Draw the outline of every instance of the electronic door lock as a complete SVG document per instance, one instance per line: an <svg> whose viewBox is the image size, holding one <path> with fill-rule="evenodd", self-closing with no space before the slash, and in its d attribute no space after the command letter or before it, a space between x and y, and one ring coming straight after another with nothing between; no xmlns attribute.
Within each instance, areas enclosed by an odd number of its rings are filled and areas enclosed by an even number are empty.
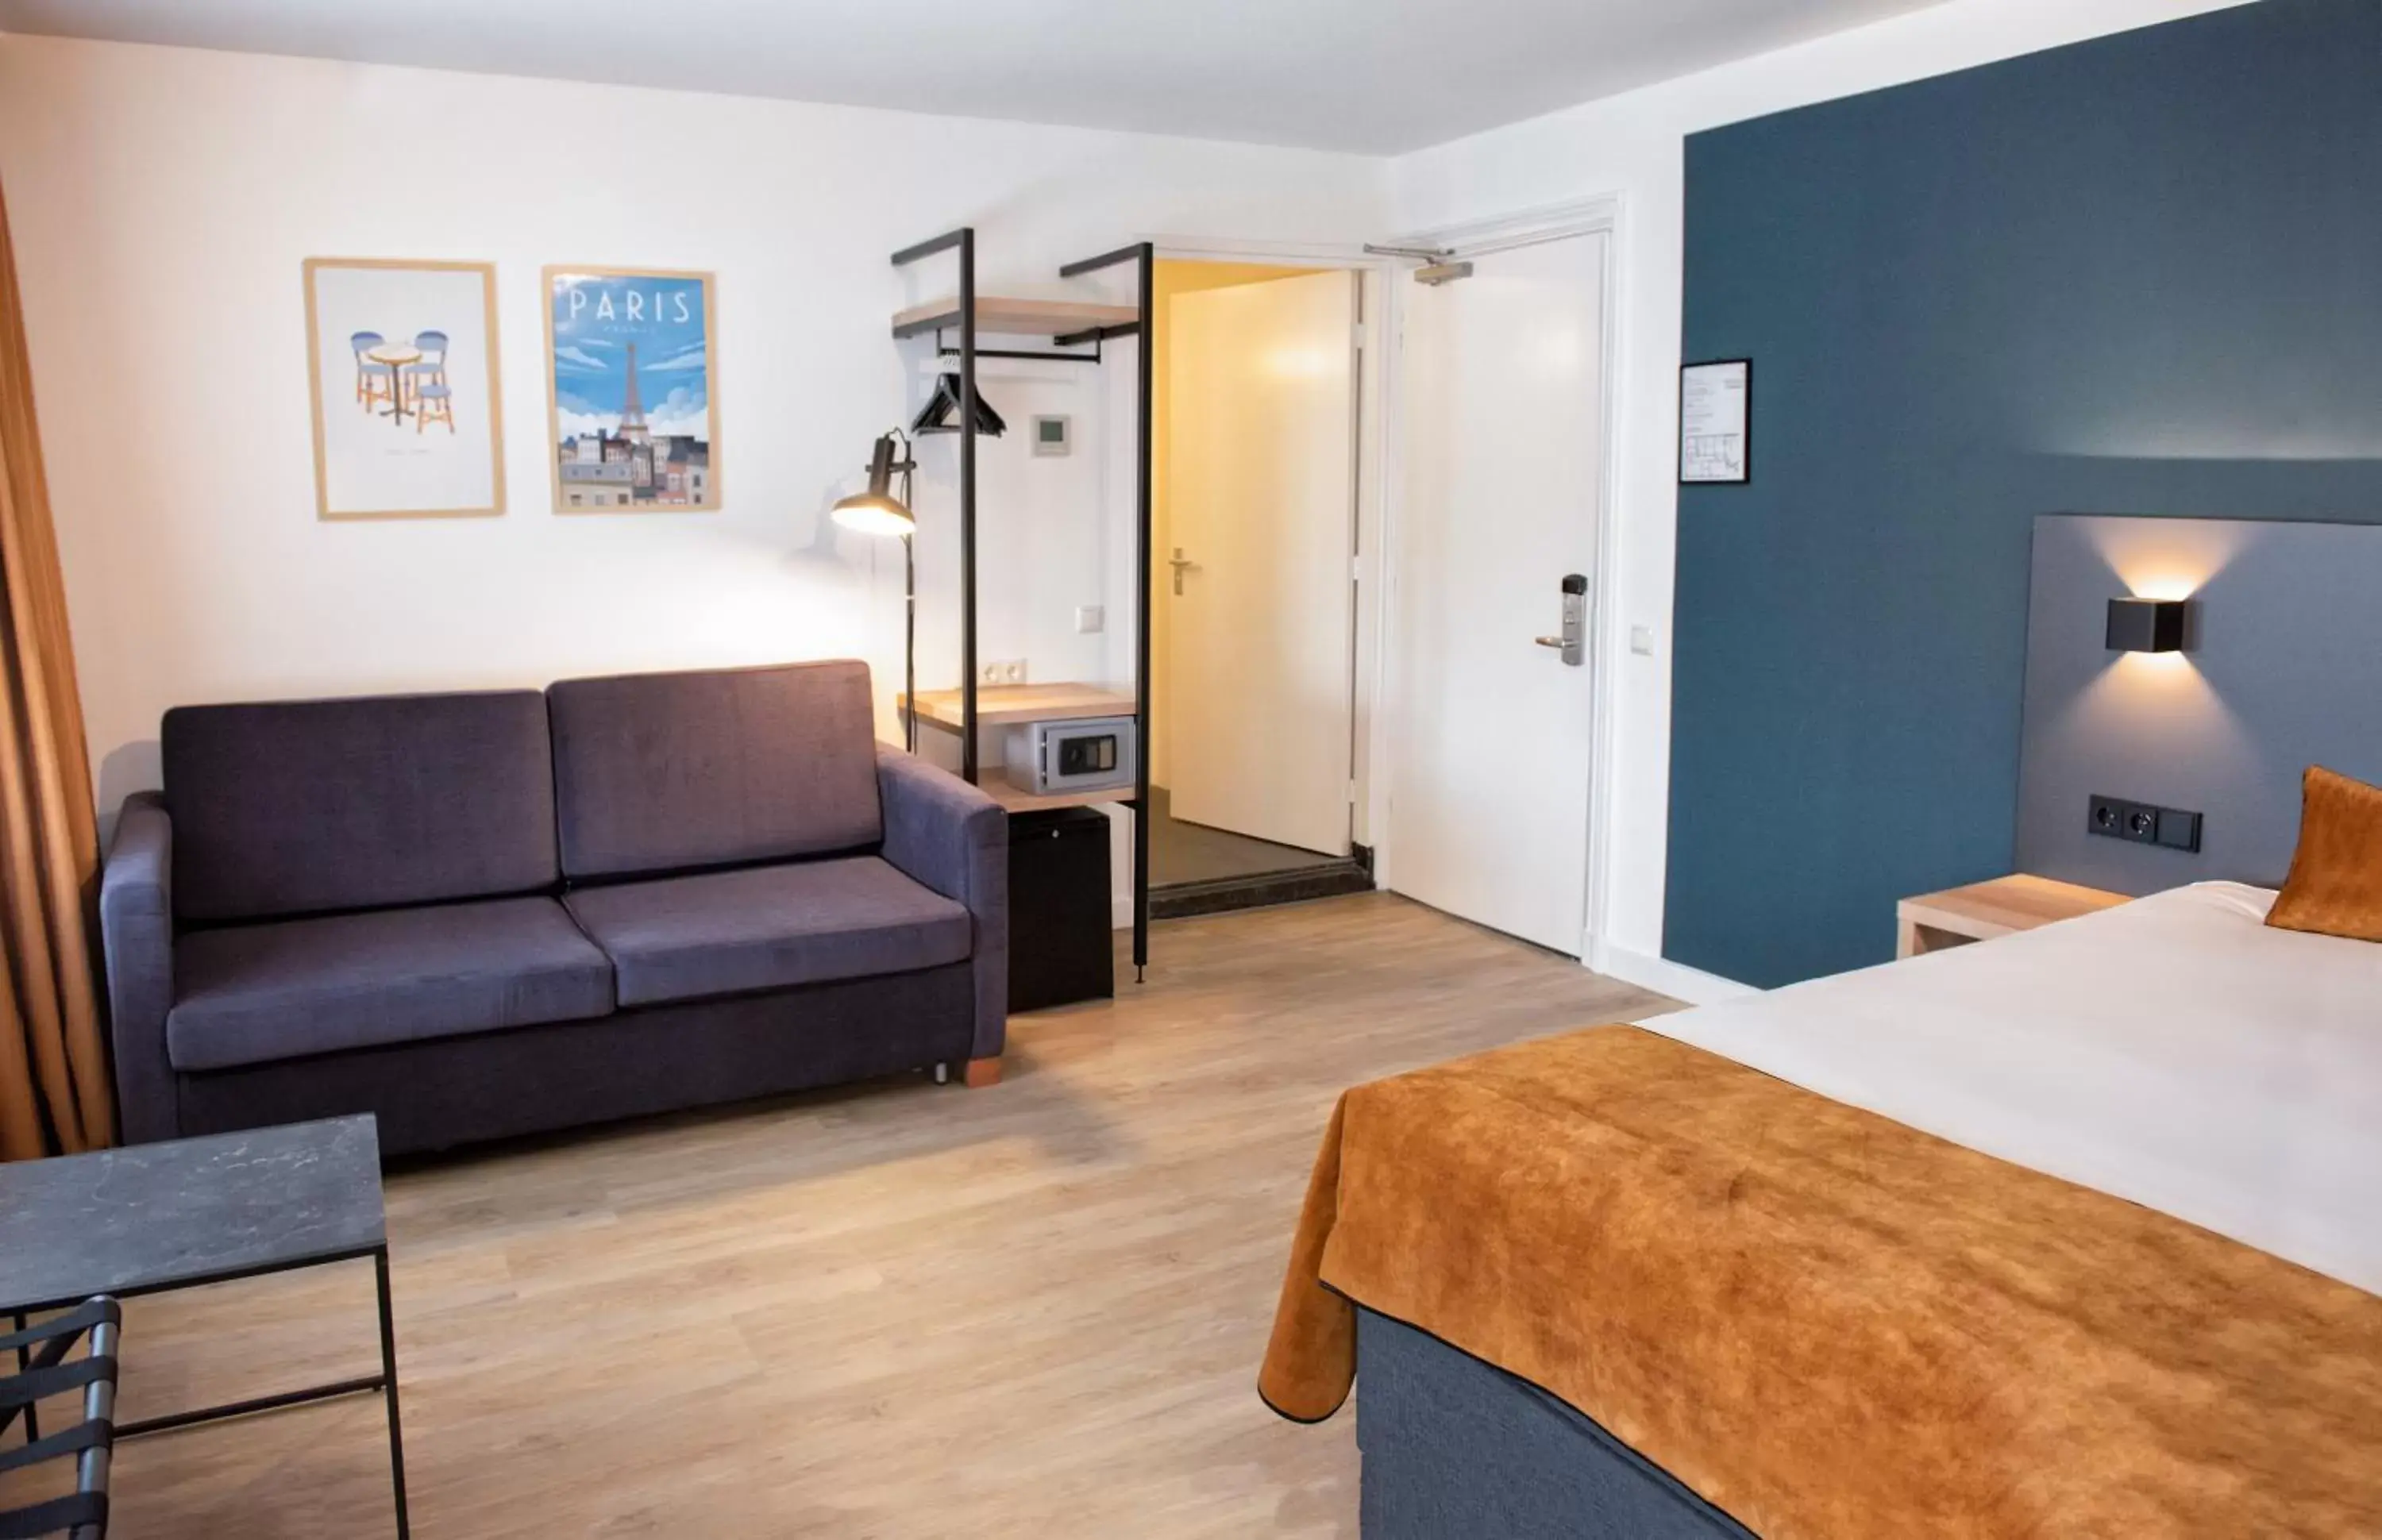
<svg viewBox="0 0 2382 1540"><path fill-rule="evenodd" d="M1582 666L1585 659L1585 609L1587 580L1580 574L1568 574L1562 581L1562 629L1559 635L1535 637L1538 645L1559 651L1564 664L1569 666Z"/></svg>

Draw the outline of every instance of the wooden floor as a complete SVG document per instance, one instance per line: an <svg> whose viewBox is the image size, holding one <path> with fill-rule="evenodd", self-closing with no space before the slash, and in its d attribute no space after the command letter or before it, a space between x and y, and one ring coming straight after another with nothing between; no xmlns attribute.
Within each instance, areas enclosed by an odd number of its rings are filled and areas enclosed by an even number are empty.
<svg viewBox="0 0 2382 1540"><path fill-rule="evenodd" d="M1346 1084L1553 1030L1651 1014L1670 1003L1394 898L1375 895L1162 925L1149 982L1116 1001L1015 1020L1005 1082L975 1092L914 1080L502 1148L396 1173L388 1186L413 1533L424 1540L629 1536L1316 1537L1357 1534L1353 1417L1300 1428L1266 1412L1252 1387L1295 1210L1332 1096ZM117 1540L320 1540L390 1534L379 1403L362 1399L140 1440L119 1451ZM376 1362L367 1266L134 1302L122 1417L372 1370Z"/></svg>

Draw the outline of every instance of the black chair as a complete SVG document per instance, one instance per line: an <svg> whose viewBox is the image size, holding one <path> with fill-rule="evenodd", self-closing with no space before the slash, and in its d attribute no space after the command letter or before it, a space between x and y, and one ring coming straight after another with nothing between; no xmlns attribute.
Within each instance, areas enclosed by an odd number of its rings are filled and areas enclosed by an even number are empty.
<svg viewBox="0 0 2382 1540"><path fill-rule="evenodd" d="M104 1540L107 1525L109 1476L121 1311L117 1300L103 1295L43 1323L0 1336L0 1351L14 1351L18 1372L0 1379L0 1435L5 1435L21 1413L27 1424L23 1445L0 1450L0 1474L70 1457L76 1461L74 1490L22 1508L0 1509L0 1540L32 1540L63 1534L70 1540ZM80 1421L46 1436L41 1435L36 1402L80 1390L83 1398ZM87 1338L83 1355L69 1361L68 1354Z"/></svg>

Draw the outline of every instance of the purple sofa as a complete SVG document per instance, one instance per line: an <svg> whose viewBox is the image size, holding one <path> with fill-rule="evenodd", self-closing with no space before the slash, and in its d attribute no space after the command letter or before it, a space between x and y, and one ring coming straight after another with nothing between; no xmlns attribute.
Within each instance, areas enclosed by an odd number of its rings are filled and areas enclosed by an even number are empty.
<svg viewBox="0 0 2382 1540"><path fill-rule="evenodd" d="M166 714L162 735L165 789L127 800L105 863L100 906L124 1135L140 1142L362 1111L377 1115L384 1152L416 1151L945 1065L965 1065L971 1085L997 1079L1007 1010L1006 815L977 788L875 742L866 666L830 664L582 679L516 691L181 707Z"/></svg>

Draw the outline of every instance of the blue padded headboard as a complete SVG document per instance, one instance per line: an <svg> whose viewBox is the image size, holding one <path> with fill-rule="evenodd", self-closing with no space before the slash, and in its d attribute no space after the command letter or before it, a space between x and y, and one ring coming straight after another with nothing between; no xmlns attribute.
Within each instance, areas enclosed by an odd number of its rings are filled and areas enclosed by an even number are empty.
<svg viewBox="0 0 2382 1540"><path fill-rule="evenodd" d="M2020 870L2133 895L2214 877L2278 886L2287 871L2297 835L2301 772L2311 763L2382 783L2382 525L2044 515L2034 520L2017 849ZM2087 835L2087 801L2096 794L2204 813L2203 846L2198 855ZM2192 599L2190 642L2182 654L2112 654L2104 643L2107 599L2130 595Z"/></svg>

